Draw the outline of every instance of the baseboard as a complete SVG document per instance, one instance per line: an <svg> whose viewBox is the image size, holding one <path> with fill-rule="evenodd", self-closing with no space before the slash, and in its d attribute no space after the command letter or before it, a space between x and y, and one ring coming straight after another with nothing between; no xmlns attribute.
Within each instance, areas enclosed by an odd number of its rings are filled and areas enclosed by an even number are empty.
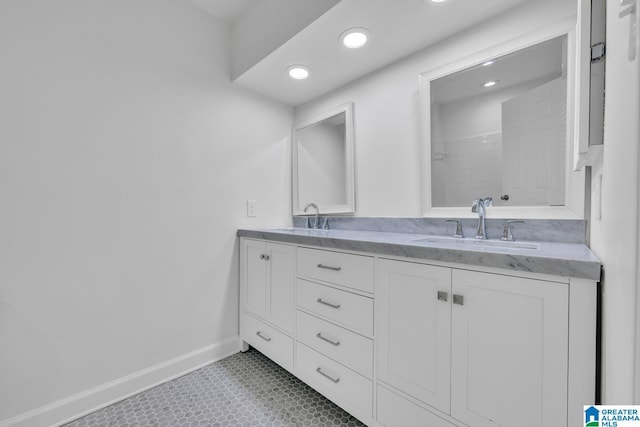
<svg viewBox="0 0 640 427"><path fill-rule="evenodd" d="M90 413L148 389L181 376L240 351L241 343L239 337L234 337L225 341L213 344L112 381L68 397L9 419L0 421L0 427L39 427L60 426Z"/></svg>

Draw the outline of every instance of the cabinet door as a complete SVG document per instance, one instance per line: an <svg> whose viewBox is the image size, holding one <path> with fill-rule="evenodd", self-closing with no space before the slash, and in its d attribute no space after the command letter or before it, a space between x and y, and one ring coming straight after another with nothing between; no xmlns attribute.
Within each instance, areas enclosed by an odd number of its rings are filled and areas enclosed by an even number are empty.
<svg viewBox="0 0 640 427"><path fill-rule="evenodd" d="M269 257L266 263L268 284L267 289L266 308L267 312L265 318L270 322L288 332L293 333L295 310L294 290L295 284L295 247L287 245L270 243L267 246L267 253Z"/></svg>
<svg viewBox="0 0 640 427"><path fill-rule="evenodd" d="M428 404L446 413L450 413L450 371L451 269L414 263L380 259L378 267L379 280L376 296L376 305L378 320L378 371L379 379Z"/></svg>
<svg viewBox="0 0 640 427"><path fill-rule="evenodd" d="M452 352L452 416L474 427L517 426L522 427L567 425L568 305L568 285L544 281L458 270L453 270Z"/></svg>
<svg viewBox="0 0 640 427"><path fill-rule="evenodd" d="M266 272L267 264L264 258L266 254L266 243L262 241L243 239L241 245L241 298L242 308L264 318L266 310L267 280Z"/></svg>

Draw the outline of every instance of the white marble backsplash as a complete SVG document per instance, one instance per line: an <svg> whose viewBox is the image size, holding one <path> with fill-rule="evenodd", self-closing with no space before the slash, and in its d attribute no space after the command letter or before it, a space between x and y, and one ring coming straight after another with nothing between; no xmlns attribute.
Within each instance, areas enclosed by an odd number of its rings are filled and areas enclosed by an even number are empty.
<svg viewBox="0 0 640 427"><path fill-rule="evenodd" d="M447 218L393 218L369 217L323 216L320 224L324 224L324 217L328 218L330 229L343 230L378 231L400 233L410 233L443 236L453 235L456 227L456 223L446 222ZM535 241L585 244L586 238L587 220L555 220L529 219L522 223L513 224L512 228L515 241ZM500 239L506 219L496 219L486 218L486 231L488 239ZM466 237L475 237L478 220L473 218L460 219ZM294 227L306 228L307 216L293 216ZM313 224L313 216L310 220Z"/></svg>

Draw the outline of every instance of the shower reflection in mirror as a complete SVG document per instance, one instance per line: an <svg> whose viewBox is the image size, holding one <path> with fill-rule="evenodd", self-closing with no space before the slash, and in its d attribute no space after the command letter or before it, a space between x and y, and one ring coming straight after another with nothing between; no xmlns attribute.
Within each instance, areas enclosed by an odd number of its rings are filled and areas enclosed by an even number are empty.
<svg viewBox="0 0 640 427"><path fill-rule="evenodd" d="M497 206L560 206L565 204L565 168L567 135L567 36L563 35L503 56L484 61L474 66L431 81L431 151L432 207L470 206L470 201L481 195L492 196Z"/></svg>

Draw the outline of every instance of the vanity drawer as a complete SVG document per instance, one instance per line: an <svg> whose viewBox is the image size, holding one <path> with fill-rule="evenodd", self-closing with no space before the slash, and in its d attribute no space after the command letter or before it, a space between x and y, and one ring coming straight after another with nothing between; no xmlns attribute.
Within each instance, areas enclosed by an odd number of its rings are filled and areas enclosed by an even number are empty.
<svg viewBox="0 0 640 427"><path fill-rule="evenodd" d="M293 370L293 358L294 350L293 339L283 333L261 321L246 313L242 313L240 321L241 325L240 331L242 339L265 355L285 368L289 370Z"/></svg>
<svg viewBox="0 0 640 427"><path fill-rule="evenodd" d="M327 286L307 281L302 279L297 279L297 305L304 309L362 334L369 336L373 336L373 299Z"/></svg>
<svg viewBox="0 0 640 427"><path fill-rule="evenodd" d="M371 417L373 409L373 385L372 381L342 365L302 344L298 343L296 347L297 373L300 378L313 387L330 398L349 402Z"/></svg>
<svg viewBox="0 0 640 427"><path fill-rule="evenodd" d="M373 370L373 341L360 335L304 312L297 311L297 339L313 349L322 353L364 375L371 377Z"/></svg>
<svg viewBox="0 0 640 427"><path fill-rule="evenodd" d="M323 281L357 289L365 292L374 293L374 257L349 254L324 250L311 249L307 248L298 248L297 269L299 276Z"/></svg>

